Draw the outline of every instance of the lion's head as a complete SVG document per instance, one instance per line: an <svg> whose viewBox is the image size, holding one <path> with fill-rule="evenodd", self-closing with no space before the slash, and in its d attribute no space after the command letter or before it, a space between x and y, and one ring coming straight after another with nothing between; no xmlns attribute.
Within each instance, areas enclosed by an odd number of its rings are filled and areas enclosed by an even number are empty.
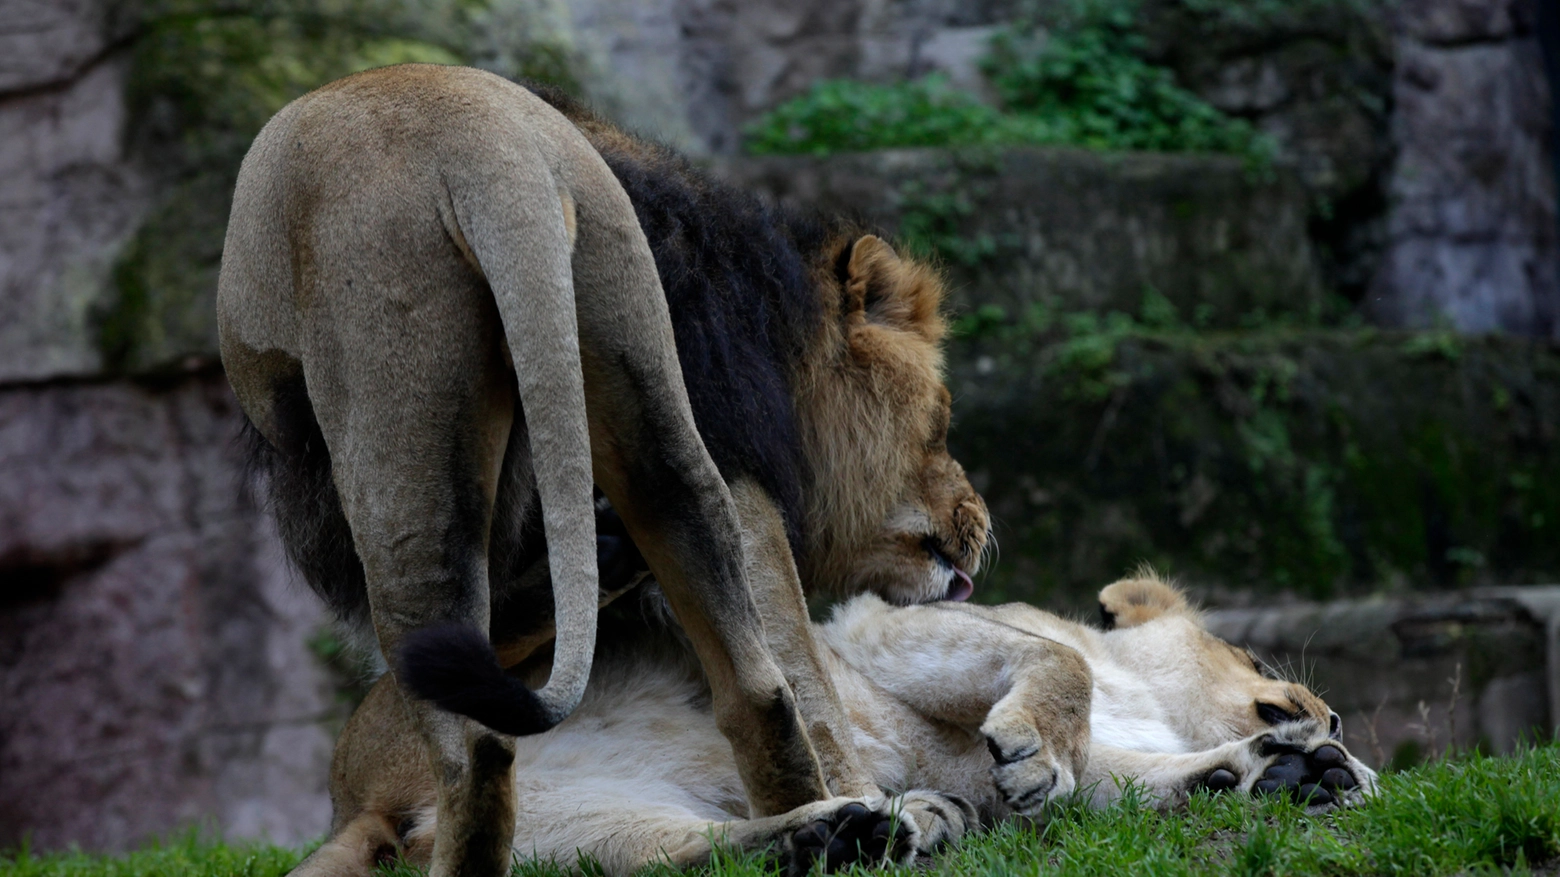
<svg viewBox="0 0 1560 877"><path fill-rule="evenodd" d="M898 604L968 597L988 539L987 509L946 447L951 398L942 380L942 283L934 269L898 255L890 245L873 235L839 237L823 254L814 271L825 314L825 329L805 356L796 385L803 444L811 475L806 514L807 545L798 565L808 588L843 593L870 591Z"/></svg>
<svg viewBox="0 0 1560 877"><path fill-rule="evenodd" d="M1313 720L1328 728L1333 739L1341 738L1341 721L1325 702L1304 685L1278 677L1251 652L1235 646L1208 632L1181 592L1147 570L1103 588L1099 596L1101 615L1107 629L1106 641L1120 660L1137 668L1142 677L1154 680L1158 702L1168 706L1166 718L1184 740L1195 747L1206 749L1228 740L1253 735L1274 725L1301 719Z"/></svg>

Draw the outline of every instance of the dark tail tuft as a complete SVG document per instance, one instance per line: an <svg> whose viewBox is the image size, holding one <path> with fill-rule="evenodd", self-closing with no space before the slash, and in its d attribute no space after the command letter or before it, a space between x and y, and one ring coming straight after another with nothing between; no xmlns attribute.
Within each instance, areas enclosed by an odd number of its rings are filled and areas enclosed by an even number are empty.
<svg viewBox="0 0 1560 877"><path fill-rule="evenodd" d="M451 623L418 629L404 637L398 649L398 681L410 693L445 710L469 717L498 732L518 736L542 733L557 724L532 691L505 672L499 664L487 636L469 625Z"/></svg>

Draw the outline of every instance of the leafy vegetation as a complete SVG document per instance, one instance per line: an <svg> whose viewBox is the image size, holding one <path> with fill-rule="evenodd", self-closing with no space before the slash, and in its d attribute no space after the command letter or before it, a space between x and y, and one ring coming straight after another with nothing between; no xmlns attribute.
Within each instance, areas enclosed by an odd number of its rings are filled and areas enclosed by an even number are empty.
<svg viewBox="0 0 1560 877"><path fill-rule="evenodd" d="M1195 796L1186 810L1162 815L1130 799L1101 812L1064 804L1043 827L1010 823L968 839L924 867L852 871L901 877L912 875L1116 875L1132 873L1163 875L1423 875L1526 871L1560 864L1560 747L1551 745L1504 758L1466 755L1383 777L1382 795L1365 806L1322 817L1311 818L1286 800L1253 801L1231 796ZM122 856L100 856L77 853L34 854L25 850L0 855L0 875L7 877L229 877L269 877L285 873L301 856L295 851L263 846L227 846L190 839ZM758 857L723 857L695 874L711 877L763 877L775 871ZM560 877L569 872L550 863L520 862L514 877ZM383 868L385 877L412 877L421 871L403 865ZM670 877L671 869L650 868L645 873Z"/></svg>
<svg viewBox="0 0 1560 877"><path fill-rule="evenodd" d="M1457 587L1549 581L1560 564L1550 533L1560 509L1537 485L1559 476L1547 428L1560 404L1554 388L1560 357L1520 340L1352 329L1271 328L1260 332L1195 330L1161 297L1147 294L1139 314L1058 311L1034 304L1018 315L987 304L955 321L950 387L959 401L952 444L962 460L1003 460L1002 477L977 483L1002 528L1005 557L980 584L988 596L1070 606L1141 560L1221 592L1290 593L1321 599L1397 587Z"/></svg>
<svg viewBox="0 0 1560 877"><path fill-rule="evenodd" d="M818 83L807 93L776 108L747 128L747 147L752 153L827 153L891 147L1032 144L1074 145L1100 149L1242 153L1255 161L1266 161L1271 147L1246 121L1230 118L1176 83L1171 71L1142 60L1143 39L1134 28L1135 0L1075 4L1047 30L1021 23L998 33L981 67L1001 102L1000 110L953 88L938 74L887 86L838 79Z"/></svg>
<svg viewBox="0 0 1560 877"><path fill-rule="evenodd" d="M877 85L851 80L827 80L816 83L805 95L779 105L747 129L746 148L753 154L809 153L818 155L892 147L939 146L961 146L998 143L1008 139L1004 115L967 93L954 89L943 76L933 75L893 85Z"/></svg>

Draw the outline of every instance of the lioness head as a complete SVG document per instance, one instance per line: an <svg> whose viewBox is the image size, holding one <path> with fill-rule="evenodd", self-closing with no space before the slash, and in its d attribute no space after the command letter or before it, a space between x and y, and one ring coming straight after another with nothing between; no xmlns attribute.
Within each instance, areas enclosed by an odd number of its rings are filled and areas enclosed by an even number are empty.
<svg viewBox="0 0 1560 877"><path fill-rule="evenodd" d="M797 385L798 412L812 480L806 512L808 545L799 563L802 580L812 588L846 594L869 590L896 604L969 597L988 538L987 508L945 446L952 400L942 380L942 283L933 268L898 255L890 245L873 235L838 238L814 268L825 315L825 328L804 359Z"/></svg>
<svg viewBox="0 0 1560 877"><path fill-rule="evenodd" d="M1106 639L1121 662L1136 666L1144 678L1153 680L1159 702L1168 706L1170 722L1184 739L1197 748L1210 748L1228 740L1249 736L1277 724L1307 718L1326 726L1334 739L1341 738L1341 722L1324 701L1302 684L1279 678L1250 651L1238 648L1206 631L1200 618L1181 592L1146 570L1133 577L1108 585L1099 594L1101 616L1107 630Z"/></svg>

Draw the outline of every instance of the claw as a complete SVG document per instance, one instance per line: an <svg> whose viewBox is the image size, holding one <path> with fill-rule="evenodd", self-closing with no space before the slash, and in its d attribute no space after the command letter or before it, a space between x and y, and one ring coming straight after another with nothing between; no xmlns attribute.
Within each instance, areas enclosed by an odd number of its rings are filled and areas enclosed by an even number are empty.
<svg viewBox="0 0 1560 877"><path fill-rule="evenodd" d="M1221 792L1234 788L1238 783L1238 777L1231 771L1221 768L1211 772L1202 785L1214 792Z"/></svg>
<svg viewBox="0 0 1560 877"><path fill-rule="evenodd" d="M1312 760L1325 768L1341 768L1346 762L1346 757L1340 749L1331 745L1325 745L1318 748L1312 755Z"/></svg>
<svg viewBox="0 0 1560 877"><path fill-rule="evenodd" d="M1357 780L1347 771L1338 767L1332 767L1323 772L1319 783L1326 789L1339 789L1348 790L1357 787Z"/></svg>
<svg viewBox="0 0 1560 877"><path fill-rule="evenodd" d="M1311 806L1326 806L1334 803L1334 797L1326 790L1314 783L1307 783L1299 786L1296 792L1296 801Z"/></svg>

